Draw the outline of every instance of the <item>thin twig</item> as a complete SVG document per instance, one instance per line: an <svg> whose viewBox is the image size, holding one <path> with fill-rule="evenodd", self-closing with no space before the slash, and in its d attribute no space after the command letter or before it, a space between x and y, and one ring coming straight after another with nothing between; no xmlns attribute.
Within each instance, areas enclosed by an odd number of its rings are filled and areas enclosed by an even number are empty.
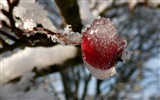
<svg viewBox="0 0 160 100"><path fill-rule="evenodd" d="M0 39L0 40L3 46L4 49L6 47L9 46L1 36Z"/></svg>
<svg viewBox="0 0 160 100"><path fill-rule="evenodd" d="M18 39L15 37L11 35L5 31L0 29L0 33L1 33L5 36L14 41L17 41L18 43Z"/></svg>
<svg viewBox="0 0 160 100"><path fill-rule="evenodd" d="M55 32L49 30L41 27L34 27L33 29L27 30L29 29L22 30L24 33L24 35L28 35L28 36L36 34L34 33L39 33L46 34L48 37L48 35L51 36L56 36L56 40L57 39L61 41L65 44L69 44L78 45L82 44L78 41L72 41L70 40L72 39L68 38L68 34L67 33L63 33Z"/></svg>

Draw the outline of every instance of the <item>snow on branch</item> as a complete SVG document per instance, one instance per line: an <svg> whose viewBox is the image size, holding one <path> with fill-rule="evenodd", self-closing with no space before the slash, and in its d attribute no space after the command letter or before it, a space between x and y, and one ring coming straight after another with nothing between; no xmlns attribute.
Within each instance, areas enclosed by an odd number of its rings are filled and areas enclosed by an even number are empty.
<svg viewBox="0 0 160 100"><path fill-rule="evenodd" d="M67 25L65 29L64 27L64 30L62 30L55 32L49 30L41 27L35 27L31 29L25 29L23 30L24 34L24 35L29 36L33 35L37 33L39 33L46 34L49 39L50 37L53 42L57 42L64 45L66 44L70 44L79 45L81 44L81 38L82 38L81 34L77 32L73 32L71 26L72 25Z"/></svg>
<svg viewBox="0 0 160 100"><path fill-rule="evenodd" d="M67 46L57 45L49 48L41 47L31 48L27 47L23 50L20 50L16 53L11 56L5 58L0 61L1 67L2 65L3 72L1 72L1 77L4 77L0 79L1 82L5 83L13 79L21 76L26 73L31 71L35 66L38 70L47 68L48 66L55 65L62 65L64 64L66 60L75 58L77 54L77 48L73 46Z"/></svg>

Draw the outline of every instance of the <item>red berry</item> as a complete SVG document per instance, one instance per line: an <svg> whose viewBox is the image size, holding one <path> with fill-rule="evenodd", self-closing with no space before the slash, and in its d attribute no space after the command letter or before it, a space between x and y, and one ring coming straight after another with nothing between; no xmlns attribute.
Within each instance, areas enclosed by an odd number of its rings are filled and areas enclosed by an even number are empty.
<svg viewBox="0 0 160 100"><path fill-rule="evenodd" d="M84 61L87 65L87 67L95 77L99 79L103 79L115 74L115 67L114 67L117 61L117 59L122 53L126 44L127 43L123 41L117 33L116 30L109 19L101 18L97 18L99 19L94 20L90 27L89 27L83 32L82 43L82 56Z"/></svg>

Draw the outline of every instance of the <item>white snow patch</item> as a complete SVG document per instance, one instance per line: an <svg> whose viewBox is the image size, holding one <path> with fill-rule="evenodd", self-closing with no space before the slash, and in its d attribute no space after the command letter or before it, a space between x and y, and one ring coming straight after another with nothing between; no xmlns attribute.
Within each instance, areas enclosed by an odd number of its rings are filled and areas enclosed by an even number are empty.
<svg viewBox="0 0 160 100"><path fill-rule="evenodd" d="M18 52L9 57L5 58L0 61L1 66L1 77L0 81L5 83L6 82L12 79L22 75L23 74L31 71L34 67L41 68L45 68L47 66L57 64L63 64L67 59L74 58L76 56L77 52L77 48L73 46L66 46L59 45L49 48L40 47L34 48L28 48L28 47L23 50L21 50Z"/></svg>
<svg viewBox="0 0 160 100"><path fill-rule="evenodd" d="M51 21L48 17L48 15L47 11L45 11L42 5L40 5L34 0L26 1L28 0L20 0L19 5L15 7L13 11L13 15L16 17L18 17L22 20L16 20L16 25L17 23L19 27L22 23L23 26L25 21L26 22L29 18L29 21L31 18L34 22L34 25L35 23L42 24L44 28L54 31L52 30L56 30L55 26L53 25ZM19 28L21 28L20 26Z"/></svg>
<svg viewBox="0 0 160 100"><path fill-rule="evenodd" d="M93 16L93 12L92 14L91 10L88 5L89 5L89 4L88 0L84 1L82 1L78 0L78 2L80 9L80 13L83 25L89 24L93 22L92 21L97 17Z"/></svg>
<svg viewBox="0 0 160 100"><path fill-rule="evenodd" d="M27 19L24 23L23 28L26 29L34 29L32 28L36 27L36 23L31 19Z"/></svg>

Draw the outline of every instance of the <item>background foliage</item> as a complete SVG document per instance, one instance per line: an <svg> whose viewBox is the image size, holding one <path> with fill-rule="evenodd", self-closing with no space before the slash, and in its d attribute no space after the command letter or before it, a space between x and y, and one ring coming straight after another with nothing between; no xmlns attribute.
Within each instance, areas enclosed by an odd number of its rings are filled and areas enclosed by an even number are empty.
<svg viewBox="0 0 160 100"><path fill-rule="evenodd" d="M87 24L90 24L98 15L111 19L117 29L118 34L128 41L127 49L133 51L134 53L130 61L123 64L119 62L116 67L117 75L104 80L98 80L93 77L90 74L83 63L81 56L81 51L79 46L75 46L77 52L75 57L65 59L61 64L54 64L39 68L39 65L32 66L32 70L26 71L26 73L20 74L15 77L11 78L4 82L3 81L5 77L1 77L2 82L1 85L3 87L1 95L2 100L8 100L14 98L21 100L27 98L34 98L38 100L42 99L51 100L99 100L144 100L148 99L152 100L156 100L160 99L160 65L159 61L160 57L159 53L160 41L159 43L160 33L160 23L159 25L160 17L160 1L141 0L144 2L138 2L121 1L111 0L113 1L97 0L53 0L35 0L28 1L22 0L2 0L1 3L0 43L1 65L1 75L15 66L11 65L10 64L9 69L5 69L4 61L18 52L22 51L28 47L35 49L40 46L49 47L54 47L58 45L52 42L45 34L37 34L30 37L24 36L19 23L26 22L29 18L35 21L37 26L46 28L52 30L63 29L65 25L70 24L75 32L81 32L82 28ZM47 62L46 59L39 57L38 59L42 59L40 63ZM20 62L25 63L29 66L30 62L22 61ZM16 6L18 12L13 12ZM15 94L8 94L11 93L16 90ZM50 61L54 63L55 58ZM43 88L43 92L38 88ZM26 13L23 11L29 11ZM50 52L54 54L56 52ZM8 59L8 63L10 63ZM28 10L21 10L26 9Z"/></svg>

